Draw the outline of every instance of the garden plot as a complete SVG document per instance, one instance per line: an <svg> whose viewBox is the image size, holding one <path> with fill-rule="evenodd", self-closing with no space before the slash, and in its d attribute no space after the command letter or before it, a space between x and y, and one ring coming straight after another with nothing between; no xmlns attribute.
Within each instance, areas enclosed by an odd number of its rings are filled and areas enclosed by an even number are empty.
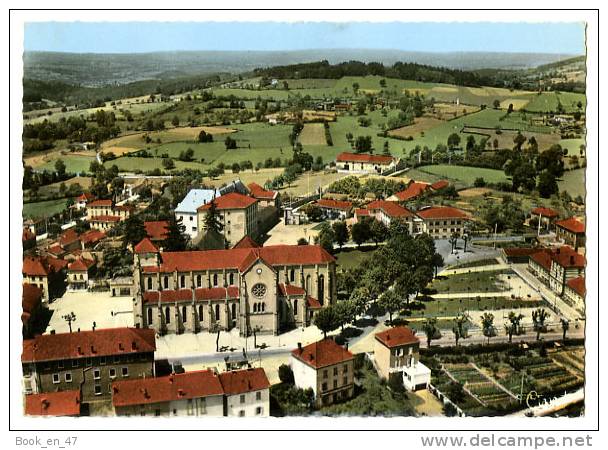
<svg viewBox="0 0 608 450"><path fill-rule="evenodd" d="M561 394L575 390L582 386L584 382L582 378L573 374L563 367L557 364L551 359L547 357L535 356L524 356L526 357L511 358L510 363L514 369L525 372L533 381L532 383L538 393L544 395L557 394Z"/></svg>
<svg viewBox="0 0 608 450"><path fill-rule="evenodd" d="M515 396L511 393L502 388L495 382L485 375L474 366L469 364L445 364L443 368L447 375L462 384L464 389L484 406L490 408L495 408L516 401Z"/></svg>

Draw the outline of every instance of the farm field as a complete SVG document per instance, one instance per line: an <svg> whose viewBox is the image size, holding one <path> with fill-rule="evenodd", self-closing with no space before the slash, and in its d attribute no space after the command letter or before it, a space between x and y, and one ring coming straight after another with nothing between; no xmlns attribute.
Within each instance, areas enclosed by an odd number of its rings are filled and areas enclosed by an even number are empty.
<svg viewBox="0 0 608 450"><path fill-rule="evenodd" d="M61 199L52 200L30 203L23 203L23 209L22 214L24 218L42 218L53 215L62 211L66 208L66 203L67 199L63 198Z"/></svg>
<svg viewBox="0 0 608 450"><path fill-rule="evenodd" d="M89 172L90 163L95 160L94 153L90 156L76 155L68 153L64 154L57 154L46 162L35 169L42 170L46 169L51 171L55 171L55 163L57 159L61 159L65 163L67 172L76 173L85 173Z"/></svg>
<svg viewBox="0 0 608 450"><path fill-rule="evenodd" d="M539 95L534 95L533 97L526 107L527 111L537 111L541 112L546 111L555 111L558 106L559 101L566 112L584 111L586 107L586 97L582 94L567 92L551 92L553 93L546 92ZM579 110L578 105L579 100L582 104L582 106Z"/></svg>
<svg viewBox="0 0 608 450"><path fill-rule="evenodd" d="M473 134L477 140L481 139L485 135L488 139L488 143L493 143L495 138L498 142L498 148L514 148L514 139L518 132L516 131L502 131L499 133L494 132L496 131L482 128L477 128L466 126L463 130L463 135ZM521 132L527 138L534 136L538 144L539 151L541 152L548 149L555 144L561 144L562 142L560 135L553 133L537 133ZM528 144L524 143L524 147Z"/></svg>
<svg viewBox="0 0 608 450"><path fill-rule="evenodd" d="M91 185L91 178L89 177L77 176L70 179L64 181L43 186L39 187L38 193L41 197L56 195L60 193L60 187L62 183L67 187L76 184L80 185L84 190L88 189Z"/></svg>
<svg viewBox="0 0 608 450"><path fill-rule="evenodd" d="M409 136L414 137L419 135L443 123L443 121L439 119L430 117L424 117L416 118L415 117L414 124L391 130L388 133L389 136L394 136L404 138Z"/></svg>
<svg viewBox="0 0 608 450"><path fill-rule="evenodd" d="M491 183L506 182L507 178L503 171L493 169L470 167L441 164L439 165L421 166L416 169L420 172L425 172L448 180L459 181L469 186L473 185L475 179L479 177L483 177L485 181Z"/></svg>
<svg viewBox="0 0 608 450"><path fill-rule="evenodd" d="M558 184L560 191L566 191L573 197L581 195L584 199L586 194L585 179L585 168L582 168L569 171L565 171L562 179L558 181Z"/></svg>
<svg viewBox="0 0 608 450"><path fill-rule="evenodd" d="M323 124L319 123L306 123L302 131L299 136L299 141L303 146L316 145L321 146L326 145L325 133L325 129Z"/></svg>

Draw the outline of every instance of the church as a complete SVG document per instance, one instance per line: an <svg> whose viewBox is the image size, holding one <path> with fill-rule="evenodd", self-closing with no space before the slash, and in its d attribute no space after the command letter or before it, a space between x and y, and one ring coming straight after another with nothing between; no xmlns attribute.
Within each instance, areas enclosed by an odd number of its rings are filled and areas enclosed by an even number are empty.
<svg viewBox="0 0 608 450"><path fill-rule="evenodd" d="M241 336L248 336L254 333L277 335L286 330L310 325L314 311L336 302L336 275L335 258L320 246L312 245L297 246L283 245L260 247L252 241L247 245L225 250L164 252L156 246L146 237L134 248L134 280L136 292L134 300L134 324L142 328L152 328L162 335L170 333L177 334L205 331L229 330L238 327Z"/></svg>

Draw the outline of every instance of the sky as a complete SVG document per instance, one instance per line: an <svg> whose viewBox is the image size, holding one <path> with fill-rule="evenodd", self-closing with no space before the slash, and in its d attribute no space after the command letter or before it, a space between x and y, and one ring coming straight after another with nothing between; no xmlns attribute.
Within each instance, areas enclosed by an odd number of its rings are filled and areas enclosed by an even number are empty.
<svg viewBox="0 0 608 450"><path fill-rule="evenodd" d="M576 54L585 54L584 23L422 23L391 22L387 23L352 22L339 23L319 22L311 23L245 22L32 22L26 23L24 45L26 51L51 51L85 53L138 53L158 51L197 50L212 50L229 51L258 50L262 51L346 48L359 49L387 49L428 52L446 52L471 51Z"/></svg>

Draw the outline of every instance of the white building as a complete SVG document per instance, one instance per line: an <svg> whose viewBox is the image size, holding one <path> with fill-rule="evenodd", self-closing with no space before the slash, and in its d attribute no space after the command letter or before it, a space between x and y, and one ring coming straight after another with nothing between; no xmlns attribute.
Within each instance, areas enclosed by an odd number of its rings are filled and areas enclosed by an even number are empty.
<svg viewBox="0 0 608 450"><path fill-rule="evenodd" d="M225 406L224 415L228 417L268 417L270 414L270 384L263 368L248 369L225 372L219 375L225 396Z"/></svg>

